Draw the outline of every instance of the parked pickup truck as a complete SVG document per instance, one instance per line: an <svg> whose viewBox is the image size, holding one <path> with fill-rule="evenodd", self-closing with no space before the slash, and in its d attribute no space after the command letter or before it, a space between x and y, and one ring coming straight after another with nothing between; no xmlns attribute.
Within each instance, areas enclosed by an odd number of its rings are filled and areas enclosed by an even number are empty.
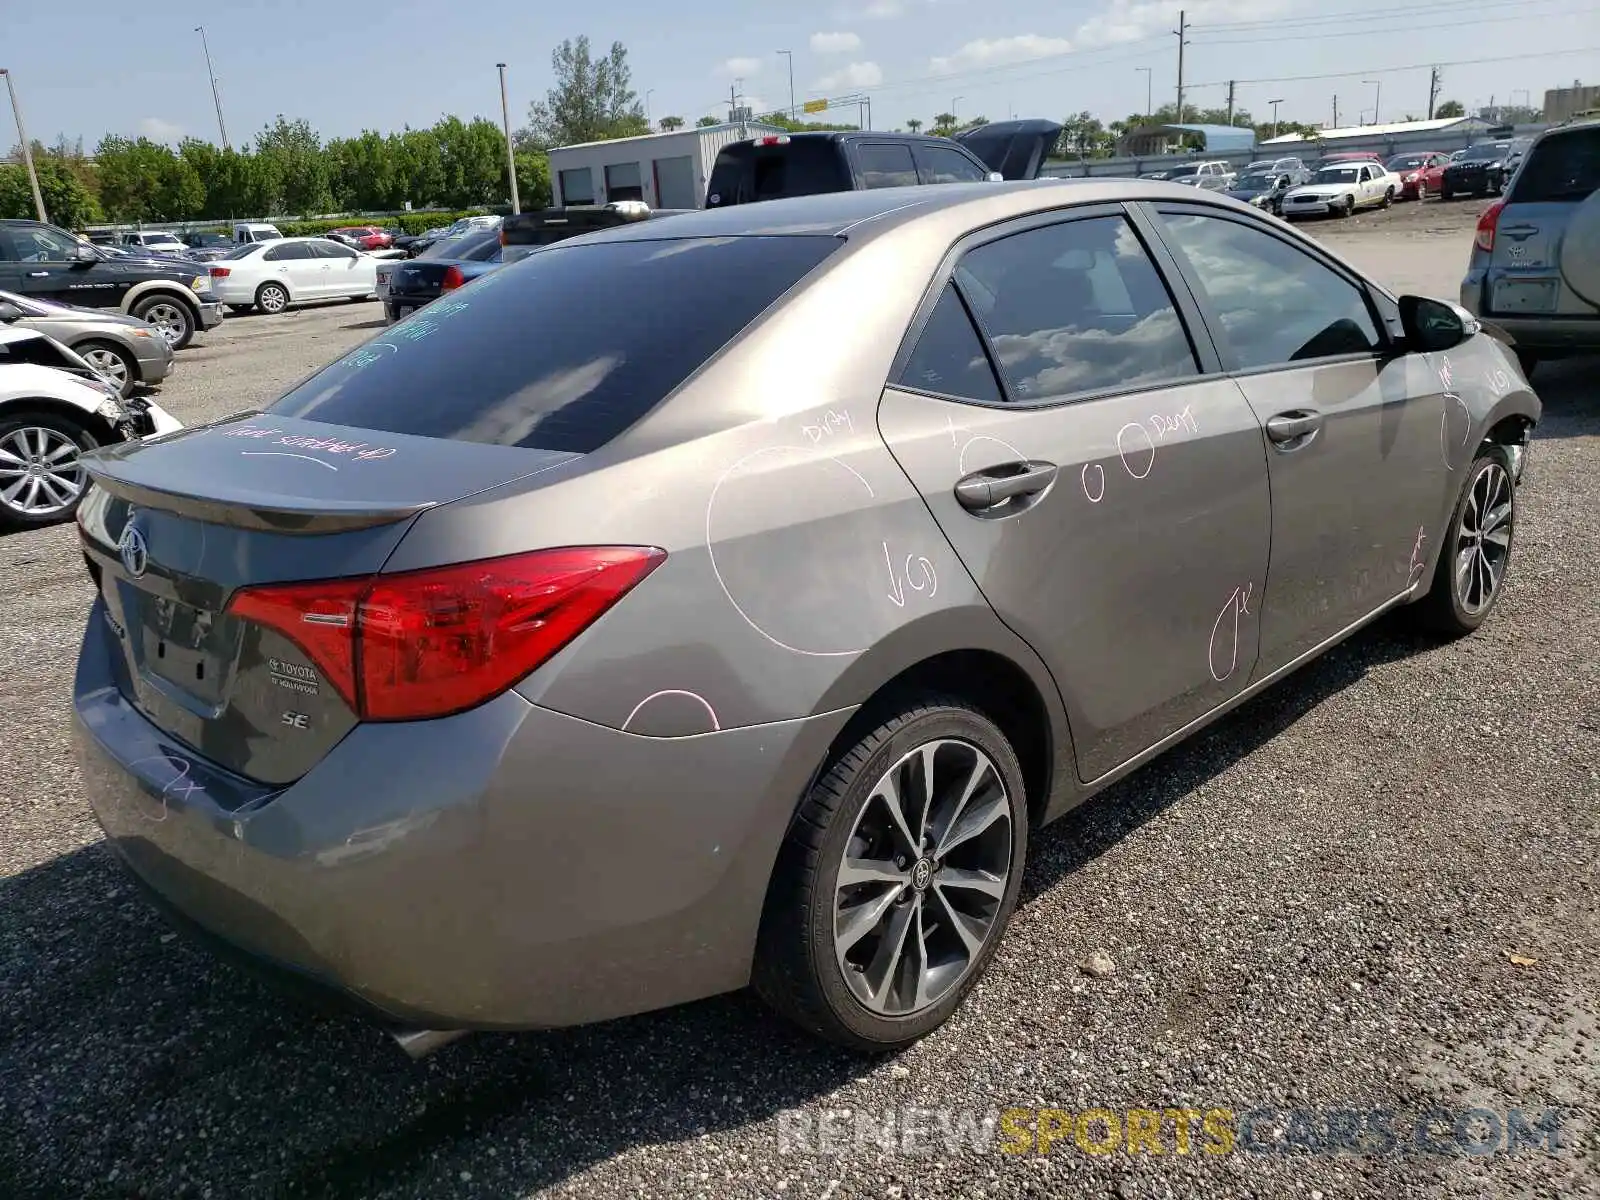
<svg viewBox="0 0 1600 1200"><path fill-rule="evenodd" d="M1035 178L1063 128L1055 122L1037 119L990 123L949 138L927 135L862 131L837 131L766 135L726 145L717 156L707 188L707 209L793 196L886 187Z"/></svg>

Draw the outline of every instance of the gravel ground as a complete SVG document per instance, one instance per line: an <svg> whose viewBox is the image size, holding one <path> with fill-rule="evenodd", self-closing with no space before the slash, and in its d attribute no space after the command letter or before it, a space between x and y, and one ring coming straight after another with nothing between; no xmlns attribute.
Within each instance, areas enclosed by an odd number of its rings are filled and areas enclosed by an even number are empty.
<svg viewBox="0 0 1600 1200"><path fill-rule="evenodd" d="M304 1014L168 934L100 846L65 748L69 678L89 590L68 529L0 539L0 910L0 1196L79 1197L873 1196L1106 1195L1121 1197L1600 1197L1600 814L1600 471L1600 415L1591 360L1540 374L1546 412L1530 466L1509 589L1496 614L1475 638L1439 646L1390 621L1372 629L1035 839L1023 905L986 980L947 1027L892 1061L861 1062L802 1041L741 995L580 1031L469 1039L416 1066L363 1026ZM1006 1107L1256 1109L1571 1109L1563 1151L1489 1155L1276 1153L1270 1120L1257 1129L1269 1152L1178 1153L1168 1125L1162 1155L1086 1154L1065 1138L1048 1154L895 1154L851 1140L831 1154L779 1153L781 1134L837 1108L876 1116L911 1104L977 1116ZM229 321L181 358L162 401L193 422L259 403L371 332L378 310L370 304ZM1394 286L1453 296L1477 206L1433 204L1321 225L1315 232ZM1114 969L1098 978L1079 969L1098 950Z"/></svg>

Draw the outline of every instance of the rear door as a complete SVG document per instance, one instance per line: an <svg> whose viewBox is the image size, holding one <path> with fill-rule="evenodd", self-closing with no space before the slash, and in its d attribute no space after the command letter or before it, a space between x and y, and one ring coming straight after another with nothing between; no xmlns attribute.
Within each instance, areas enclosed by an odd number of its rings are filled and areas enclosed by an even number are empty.
<svg viewBox="0 0 1600 1200"><path fill-rule="evenodd" d="M1195 342L1152 252L1120 206L1101 206L985 230L959 246L932 289L880 404L880 430L993 608L1048 664L1068 706L1080 774L1095 779L1214 708L1244 687L1257 658L1257 600L1266 581L1270 520L1267 469L1260 428L1236 383L1220 374L1212 348Z"/></svg>
<svg viewBox="0 0 1600 1200"><path fill-rule="evenodd" d="M1488 313L1529 316L1596 317L1600 310L1600 192L1600 123L1547 135L1536 144L1513 185L1496 226L1487 284Z"/></svg>
<svg viewBox="0 0 1600 1200"><path fill-rule="evenodd" d="M1272 563L1261 605L1261 673L1270 673L1407 591L1414 583L1415 556L1436 527L1451 471L1442 430L1460 428L1435 365L1425 355L1396 353L1385 320L1362 282L1300 240L1259 220L1202 206L1161 204L1147 210L1181 266L1226 368L1232 371L1264 430L1272 493Z"/></svg>

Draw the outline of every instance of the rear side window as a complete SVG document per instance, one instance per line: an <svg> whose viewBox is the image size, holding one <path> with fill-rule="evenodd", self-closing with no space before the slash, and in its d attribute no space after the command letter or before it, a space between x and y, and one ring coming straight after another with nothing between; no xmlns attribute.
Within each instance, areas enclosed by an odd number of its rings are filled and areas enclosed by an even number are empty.
<svg viewBox="0 0 1600 1200"><path fill-rule="evenodd" d="M305 381L270 408L276 414L401 434L582 453L596 451L644 415L842 243L832 237L793 236L610 242L552 247L447 295Z"/></svg>
<svg viewBox="0 0 1600 1200"><path fill-rule="evenodd" d="M861 186L866 189L907 186L915 185L918 181L910 148L903 144L888 144L860 143L855 146L855 155L859 171Z"/></svg>
<svg viewBox="0 0 1600 1200"><path fill-rule="evenodd" d="M947 284L898 380L901 386L955 398L998 404L1004 399L979 336L955 287Z"/></svg>
<svg viewBox="0 0 1600 1200"><path fill-rule="evenodd" d="M1582 201L1600 187L1600 127L1548 137L1538 144L1528 159L1515 183L1511 203L1531 203L1557 201Z"/></svg>

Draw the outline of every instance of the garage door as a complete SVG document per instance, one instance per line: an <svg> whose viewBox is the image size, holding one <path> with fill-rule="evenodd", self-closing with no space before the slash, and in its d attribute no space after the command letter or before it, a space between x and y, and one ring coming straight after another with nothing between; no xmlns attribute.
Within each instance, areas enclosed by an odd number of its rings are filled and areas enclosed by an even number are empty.
<svg viewBox="0 0 1600 1200"><path fill-rule="evenodd" d="M700 207L700 200L691 156L655 159L654 168L657 197L656 207L668 209L691 209Z"/></svg>

